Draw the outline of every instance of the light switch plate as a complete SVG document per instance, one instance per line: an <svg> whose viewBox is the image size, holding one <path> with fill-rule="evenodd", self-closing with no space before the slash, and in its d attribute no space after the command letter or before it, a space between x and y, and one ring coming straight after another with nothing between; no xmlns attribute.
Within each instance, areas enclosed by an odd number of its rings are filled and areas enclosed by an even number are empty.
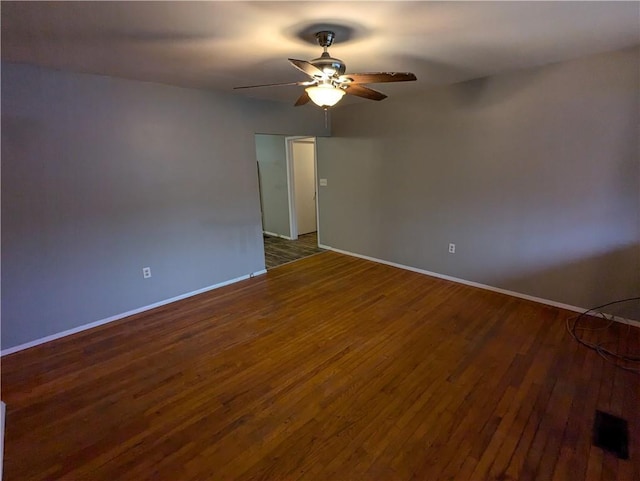
<svg viewBox="0 0 640 481"><path fill-rule="evenodd" d="M319 182L320 186L327 186L327 179L323 179L321 178Z"/></svg>

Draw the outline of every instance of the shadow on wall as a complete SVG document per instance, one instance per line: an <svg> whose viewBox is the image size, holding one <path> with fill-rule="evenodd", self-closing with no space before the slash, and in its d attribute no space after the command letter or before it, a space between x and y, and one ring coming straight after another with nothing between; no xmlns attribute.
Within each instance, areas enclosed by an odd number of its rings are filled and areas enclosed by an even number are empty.
<svg viewBox="0 0 640 481"><path fill-rule="evenodd" d="M501 82L499 91L494 88L495 77L485 77L468 80L451 85L444 100L449 103L451 107L462 109L480 109L495 108L515 100L522 96L525 91L536 87L536 84L541 77L540 73L534 70L527 70L526 75L518 75L518 82Z"/></svg>
<svg viewBox="0 0 640 481"><path fill-rule="evenodd" d="M607 303L628 298L640 296L640 243L608 252L545 268L537 271L533 270L521 276L504 279L495 279L492 285L514 291L579 307L594 308ZM640 301L632 301L606 307L602 311L629 319L640 321ZM611 294L611 286L617 286L615 299ZM621 278L629 280L625 288L620 282ZM550 293L558 293L555 297Z"/></svg>

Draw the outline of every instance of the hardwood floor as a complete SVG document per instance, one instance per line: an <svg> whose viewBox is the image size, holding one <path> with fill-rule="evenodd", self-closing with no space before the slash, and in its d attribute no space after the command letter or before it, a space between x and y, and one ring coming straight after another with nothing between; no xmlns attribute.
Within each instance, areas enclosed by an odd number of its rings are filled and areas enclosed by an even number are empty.
<svg viewBox="0 0 640 481"><path fill-rule="evenodd" d="M635 480L639 479L640 377L605 363L601 357L574 342L565 330L566 311L329 252L270 270L267 274L2 358L2 398L7 404L4 480L466 480ZM630 460L621 460L591 445L591 430L595 408L627 418L630 432ZM604 335L622 348L639 350L640 330L617 324L603 333L587 332L587 336Z"/></svg>
<svg viewBox="0 0 640 481"><path fill-rule="evenodd" d="M265 264L267 269L271 269L280 265L307 257L325 251L318 247L318 243L317 232L300 235L297 240L289 240L272 236L264 235Z"/></svg>

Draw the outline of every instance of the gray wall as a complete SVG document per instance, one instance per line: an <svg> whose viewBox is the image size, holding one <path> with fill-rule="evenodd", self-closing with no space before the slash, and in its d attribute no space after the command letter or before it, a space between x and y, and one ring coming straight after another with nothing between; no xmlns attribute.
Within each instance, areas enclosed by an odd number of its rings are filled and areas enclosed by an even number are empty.
<svg viewBox="0 0 640 481"><path fill-rule="evenodd" d="M333 138L318 140L318 175L329 183L319 191L321 243L336 248L576 306L587 307L640 293L640 257L639 62L639 49L631 49L440 88L416 98L393 97L381 103L365 102L336 109L333 114ZM457 254L447 254L449 242L457 244Z"/></svg>
<svg viewBox="0 0 640 481"><path fill-rule="evenodd" d="M237 98L230 95L3 63L2 77L2 349L10 347L264 269L254 136L255 132L306 135L325 135L322 110ZM152 268L152 278L144 281L140 270L146 265Z"/></svg>
<svg viewBox="0 0 640 481"><path fill-rule="evenodd" d="M272 135L260 134L255 136L256 152L260 174L260 188L262 211L263 227L264 231L288 237L291 235L290 228L287 172L286 157L286 137L282 135Z"/></svg>

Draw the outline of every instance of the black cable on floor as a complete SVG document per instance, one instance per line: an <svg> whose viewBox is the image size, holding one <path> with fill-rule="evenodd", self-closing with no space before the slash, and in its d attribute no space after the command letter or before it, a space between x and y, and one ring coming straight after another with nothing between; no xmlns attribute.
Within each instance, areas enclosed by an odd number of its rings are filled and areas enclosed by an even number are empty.
<svg viewBox="0 0 640 481"><path fill-rule="evenodd" d="M604 343L594 343L586 341L578 336L576 331L580 330L585 331L596 331L608 329L615 321L615 316L602 313L599 310L609 306L632 301L640 301L640 297L633 297L625 299L617 300L590 309L576 316L568 318L566 324L567 330L574 339L582 345L598 353L604 359L622 369L640 374L640 353L619 353L611 349L604 347ZM580 322L588 319L590 312L599 316L607 322L605 325L597 327L589 327L579 326ZM632 326L628 324L628 330Z"/></svg>

